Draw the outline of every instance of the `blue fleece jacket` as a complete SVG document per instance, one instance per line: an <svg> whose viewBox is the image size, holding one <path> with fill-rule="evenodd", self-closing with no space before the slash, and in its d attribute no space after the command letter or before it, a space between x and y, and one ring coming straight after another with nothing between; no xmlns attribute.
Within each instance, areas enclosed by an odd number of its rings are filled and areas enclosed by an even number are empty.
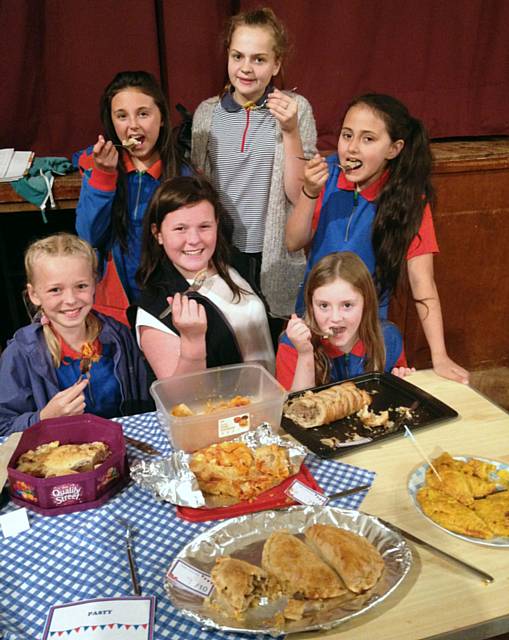
<svg viewBox="0 0 509 640"><path fill-rule="evenodd" d="M18 330L8 344L0 358L0 436L23 430L40 420L40 412L54 395L60 391L56 372L44 338L41 323L34 323ZM102 330L98 338L103 345L110 345L113 352L114 372L120 386L122 398L122 405L119 409L119 414L136 402L143 403L146 410L149 399L145 366L136 344L128 328L110 317L96 313L102 324Z"/></svg>

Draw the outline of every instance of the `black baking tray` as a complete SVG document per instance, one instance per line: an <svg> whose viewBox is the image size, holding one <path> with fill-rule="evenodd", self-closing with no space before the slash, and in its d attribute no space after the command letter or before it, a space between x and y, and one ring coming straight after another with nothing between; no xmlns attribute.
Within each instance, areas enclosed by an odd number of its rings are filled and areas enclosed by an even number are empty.
<svg viewBox="0 0 509 640"><path fill-rule="evenodd" d="M388 373L367 373L348 380L370 393L373 399L369 409L376 412L389 409L389 420L394 421L401 415L394 408L403 406L410 407L418 400L418 405L412 413L412 417L396 424L397 428L390 433L381 428L367 429L355 414L323 426L304 429L283 414L281 425L284 430L321 458L328 458L344 455L360 448L404 433L404 423L413 431L419 428L458 417L458 413L440 400L405 380ZM353 432L361 437L372 438L371 442L346 445ZM334 449L320 441L321 439L334 437L346 444ZM347 381L346 380L313 388L312 391L318 391ZM300 391L289 394L289 400L305 393Z"/></svg>

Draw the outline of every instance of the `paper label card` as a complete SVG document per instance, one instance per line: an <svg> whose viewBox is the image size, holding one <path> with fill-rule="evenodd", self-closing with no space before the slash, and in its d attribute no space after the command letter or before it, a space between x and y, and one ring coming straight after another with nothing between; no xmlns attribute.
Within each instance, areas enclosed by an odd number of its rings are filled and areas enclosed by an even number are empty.
<svg viewBox="0 0 509 640"><path fill-rule="evenodd" d="M80 601L51 607L48 616L42 640L61 638L72 640L76 638L83 640L152 640L153 634L155 603L155 596L149 597L129 597Z"/></svg>
<svg viewBox="0 0 509 640"><path fill-rule="evenodd" d="M286 490L285 493L297 502L306 505L313 505L322 506L326 504L328 500L326 496L314 490L299 480L295 480Z"/></svg>
<svg viewBox="0 0 509 640"><path fill-rule="evenodd" d="M167 578L171 580L176 585L201 596L208 597L214 588L210 575L207 573L198 569L197 568L181 559L177 558L170 568L167 574Z"/></svg>
<svg viewBox="0 0 509 640"><path fill-rule="evenodd" d="M30 525L26 508L19 508L0 516L0 525L2 529L3 535L5 538L13 536L30 529Z"/></svg>
<svg viewBox="0 0 509 640"><path fill-rule="evenodd" d="M218 433L219 437L231 436L243 433L249 431L250 427L250 417L249 413L246 413L218 420Z"/></svg>

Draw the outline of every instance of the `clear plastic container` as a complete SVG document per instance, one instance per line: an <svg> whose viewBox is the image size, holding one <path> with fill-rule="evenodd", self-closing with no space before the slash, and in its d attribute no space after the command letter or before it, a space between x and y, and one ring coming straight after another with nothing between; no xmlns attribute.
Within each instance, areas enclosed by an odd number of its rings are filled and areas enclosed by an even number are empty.
<svg viewBox="0 0 509 640"><path fill-rule="evenodd" d="M287 394L284 388L260 365L254 363L212 368L199 372L158 380L151 385L150 391L155 401L159 422L167 432L173 448L191 452L217 442L232 439L249 430L254 429L263 422L269 422L275 432L280 430L282 410ZM213 403L230 400L236 396L245 396L250 400L248 405L217 410L206 414L207 402ZM172 416L172 408L181 403L187 405L196 415L181 417Z"/></svg>

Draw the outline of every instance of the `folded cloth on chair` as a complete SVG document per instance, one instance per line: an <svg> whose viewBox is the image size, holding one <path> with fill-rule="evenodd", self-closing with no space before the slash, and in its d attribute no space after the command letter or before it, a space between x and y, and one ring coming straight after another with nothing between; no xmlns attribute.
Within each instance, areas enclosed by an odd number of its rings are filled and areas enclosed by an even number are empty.
<svg viewBox="0 0 509 640"><path fill-rule="evenodd" d="M53 175L64 175L74 170L71 163L66 157L44 157L40 158L35 158L26 176L16 181L11 182L13 189L28 202L37 206L44 212L48 198L50 199L51 205L55 207L52 193Z"/></svg>

